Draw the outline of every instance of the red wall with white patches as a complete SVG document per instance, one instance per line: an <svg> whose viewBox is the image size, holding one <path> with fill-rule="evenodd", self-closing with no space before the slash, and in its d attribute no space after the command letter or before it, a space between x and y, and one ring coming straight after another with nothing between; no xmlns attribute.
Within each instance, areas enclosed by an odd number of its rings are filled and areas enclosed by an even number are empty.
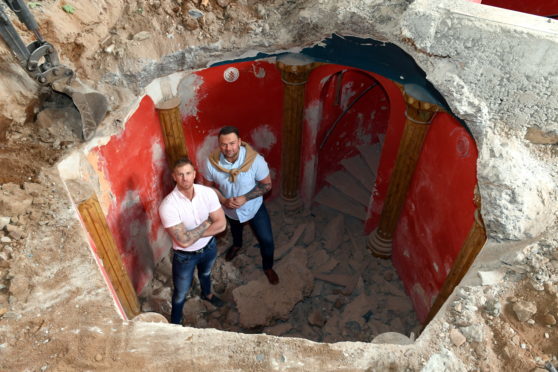
<svg viewBox="0 0 558 372"><path fill-rule="evenodd" d="M404 105L399 88L389 80L373 73L338 65L323 65L313 70L308 79L305 98L303 140L301 159L301 195L308 201L326 184L325 178L329 174L342 169L341 160L359 155L358 146L372 146L380 142L380 138L384 136L390 121L404 121L402 109ZM332 131L333 124L348 107L362 93L364 93L336 124ZM373 84L378 84L366 93L363 92Z"/></svg>
<svg viewBox="0 0 558 372"><path fill-rule="evenodd" d="M459 252L474 221L475 206L473 202L474 189L476 184L476 160L478 156L475 142L468 132L450 114L440 113L434 119L427 135L423 148L394 237L393 246L393 262L415 306L419 319L424 321Z"/></svg>
<svg viewBox="0 0 558 372"><path fill-rule="evenodd" d="M109 182L111 201L107 215L107 222L115 240L128 273L138 294L151 278L154 265L171 246L165 236L158 215L158 206L165 195L171 190L170 175L167 168L164 143L158 117L152 99L146 95L142 100L138 108L125 125L125 129L120 135L112 137L108 143L92 150L98 162L94 167L102 172L101 178Z"/></svg>
<svg viewBox="0 0 558 372"><path fill-rule="evenodd" d="M531 0L527 1L523 0L483 0L482 4L526 13L542 16L554 16L558 15L558 0Z"/></svg>
<svg viewBox="0 0 558 372"><path fill-rule="evenodd" d="M365 145L371 145L380 141L378 135L384 135L387 128L389 113L389 102L382 86L369 73L336 65L327 65L314 72L312 78L308 83L307 89L310 100L317 94L322 106L322 116L316 137L315 148L317 158L316 191L326 184L325 177L329 174L342 169L341 160L359 155L358 146ZM368 91L364 91L372 85L376 85ZM357 97L363 93L362 97L357 101ZM349 108L351 102L355 102L353 106ZM345 112L339 121L338 119ZM337 123L333 126L337 119Z"/></svg>
<svg viewBox="0 0 558 372"><path fill-rule="evenodd" d="M473 222L473 189L476 182L476 147L472 138L454 118L444 113L437 115L430 128L395 235L393 246L393 261L415 306L420 319L424 319L444 280ZM302 197L309 198L323 186L325 175L340 169L340 160L358 154L357 145L374 145L385 132L385 137L364 233L370 233L378 224L404 125L404 104L400 90L394 83L378 75L338 65L322 65L310 74L306 89L301 171ZM158 204L173 186L164 153L164 143L157 114L152 100L145 96L137 110L128 121L122 134L114 137L105 145L92 150L101 178L107 181L111 196L107 219L135 288L139 292L151 278L153 265L170 247L170 242L163 230L158 215ZM271 169L275 195L279 195L283 98L283 85L280 74L274 64L266 61L253 61L215 67L192 73L179 92L185 101L181 106L186 143L192 158L199 167L209 152L217 147L217 132L223 125L235 125L240 129L242 137L264 155ZM355 97L375 80L381 84L362 98L337 125L321 152L319 146L331 124ZM228 67L236 67L239 73L237 81L227 82L223 76ZM339 85L333 76L345 70Z"/></svg>
<svg viewBox="0 0 558 372"><path fill-rule="evenodd" d="M217 148L217 133L223 126L232 125L239 128L241 139L249 143L259 152L263 155L269 165L273 184L273 194L278 196L280 181L281 137L283 101L283 86L280 73L273 63L262 61L253 61L213 67L193 73L202 80L190 100L195 105L195 109L185 115L183 119L184 130L189 154L196 163L202 162L213 149ZM237 81L229 82L224 79L224 72L231 67L237 68L239 73ZM206 164L196 164L200 170Z"/></svg>
<svg viewBox="0 0 558 372"><path fill-rule="evenodd" d="M424 321L473 223L475 207L473 203L473 193L476 182L476 160L478 155L475 142L468 132L450 114L440 113L434 118L425 140L424 146L412 179L402 213L394 235L392 260L412 300L420 320ZM389 127L380 165L376 187L378 191L373 202L381 207L373 207L372 215L367 224L368 232L377 227L391 173L404 126L397 125Z"/></svg>

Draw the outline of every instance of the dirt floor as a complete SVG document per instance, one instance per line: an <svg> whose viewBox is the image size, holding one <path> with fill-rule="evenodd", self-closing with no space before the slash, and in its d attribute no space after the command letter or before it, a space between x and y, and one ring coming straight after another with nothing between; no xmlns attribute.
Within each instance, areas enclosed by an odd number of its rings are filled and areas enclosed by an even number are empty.
<svg viewBox="0 0 558 372"><path fill-rule="evenodd" d="M285 337L217 331L210 322L199 329L154 323L125 321L119 316L92 254L74 208L54 165L81 144L77 135L63 122L37 118L37 86L18 66L15 59L2 43L0 47L0 70L3 76L0 91L0 268L0 371L142 370L297 370L506 370L529 371L543 368L548 361L557 364L558 350L558 294L558 242L552 232L531 242L489 242L471 271L435 319L412 345L370 344L375 332L329 338L319 326L321 319L304 330L293 329L274 333ZM236 1L222 0L182 1L76 2L74 14L64 12L58 0L44 0L34 10L44 36L59 48L63 60L69 62L81 79L109 95L112 108L103 131L115 132L129 108L129 99L154 77L168 73L163 62L153 69L141 69L144 59L160 59L179 50L222 44L229 47L213 52L209 50L189 67L198 68L217 56L222 57L235 48L237 37L277 37L267 26L299 6L293 1ZM238 326L234 315L222 314L213 319L229 319L230 331L265 332L265 327L253 328ZM412 318L397 331L408 335L419 328ZM478 270L494 274L497 279L483 285ZM388 265L371 261L370 265L390 276ZM294 311L303 319L309 312L298 304ZM258 255L246 252L252 266ZM198 20L194 8L206 15ZM255 278L255 271L242 281ZM350 339L364 342L339 342Z"/></svg>

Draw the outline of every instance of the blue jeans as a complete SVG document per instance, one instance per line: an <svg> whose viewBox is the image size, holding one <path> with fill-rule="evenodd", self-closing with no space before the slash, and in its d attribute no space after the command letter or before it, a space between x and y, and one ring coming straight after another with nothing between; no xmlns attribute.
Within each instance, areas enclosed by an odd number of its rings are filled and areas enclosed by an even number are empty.
<svg viewBox="0 0 558 372"><path fill-rule="evenodd" d="M255 236L259 243L262 262L263 270L271 269L273 267L274 255L274 244L271 225L270 218L264 203L263 202L260 208L252 219L246 222L249 223L253 230ZM237 220L227 217L233 238L233 245L237 247L242 247L243 241L242 232L243 234L244 223L241 223Z"/></svg>
<svg viewBox="0 0 558 372"><path fill-rule="evenodd" d="M183 308L186 301L186 297L190 289L195 268L197 267L202 294L204 296L211 294L211 271L217 256L217 248L216 239L213 237L203 249L202 253L187 252L175 250L173 257L172 270L174 289L172 299L171 323L176 324L181 324L182 318Z"/></svg>

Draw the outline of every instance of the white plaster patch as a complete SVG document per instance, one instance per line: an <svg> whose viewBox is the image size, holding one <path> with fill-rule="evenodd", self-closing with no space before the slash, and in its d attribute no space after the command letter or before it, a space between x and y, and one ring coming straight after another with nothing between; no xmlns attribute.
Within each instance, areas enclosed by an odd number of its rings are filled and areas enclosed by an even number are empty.
<svg viewBox="0 0 558 372"><path fill-rule="evenodd" d="M266 70L262 67L257 67L257 69L255 64L253 64L252 67L253 73L255 77L261 79L265 77L266 75Z"/></svg>
<svg viewBox="0 0 558 372"><path fill-rule="evenodd" d="M163 226L160 226L157 232L156 240L151 242L152 247L154 254L154 261L157 262L168 252L168 249L172 246L172 242L169 236L166 232Z"/></svg>
<svg viewBox="0 0 558 372"><path fill-rule="evenodd" d="M322 117L323 104L318 98L309 104L304 113L305 119L307 122L310 130L310 134L309 143L315 143L319 127Z"/></svg>
<svg viewBox="0 0 558 372"><path fill-rule="evenodd" d="M186 74L185 72L178 72L156 79L146 86L145 90L146 94L150 97L156 105L161 102L168 100L179 95L178 86L180 82Z"/></svg>
<svg viewBox="0 0 558 372"><path fill-rule="evenodd" d="M353 97L356 95L356 91L352 90L353 86L353 82L348 82L342 86L342 90L341 94L340 105L343 110L346 110L351 102Z"/></svg>
<svg viewBox="0 0 558 372"><path fill-rule="evenodd" d="M199 148L196 154L197 170L199 172L205 177L207 172L206 165L206 161L212 151L218 147L218 134L208 135L204 138L203 144Z"/></svg>
<svg viewBox="0 0 558 372"><path fill-rule="evenodd" d="M356 134L355 138L357 139L359 145L360 144L364 144L369 145L372 141L372 131L368 130L365 123L363 114L359 113L357 117L356 130L355 129Z"/></svg>
<svg viewBox="0 0 558 372"><path fill-rule="evenodd" d="M67 180L72 179L80 179L80 168L82 153L77 151L75 151L67 157L60 162L57 167L59 173L62 178Z"/></svg>
<svg viewBox="0 0 558 372"><path fill-rule="evenodd" d="M152 143L151 149L152 155L152 163L160 167L165 165L166 156L162 146L161 142L157 140Z"/></svg>
<svg viewBox="0 0 558 372"><path fill-rule="evenodd" d="M277 143L277 139L272 130L270 126L266 124L257 127L251 131L250 136L252 145L259 150L263 149L270 150L274 144Z"/></svg>
<svg viewBox="0 0 558 372"><path fill-rule="evenodd" d="M203 83L203 78L196 74L192 74L185 76L179 83L177 89L177 93L181 100L180 107L180 111L183 117L193 116L197 117L198 109L197 107L200 101L203 97L198 96L197 92L200 87Z"/></svg>
<svg viewBox="0 0 558 372"><path fill-rule="evenodd" d="M125 210L134 206L140 203L140 196L138 191L136 190L128 190L126 194L124 200L122 201L120 209L121 209L121 213L125 211Z"/></svg>

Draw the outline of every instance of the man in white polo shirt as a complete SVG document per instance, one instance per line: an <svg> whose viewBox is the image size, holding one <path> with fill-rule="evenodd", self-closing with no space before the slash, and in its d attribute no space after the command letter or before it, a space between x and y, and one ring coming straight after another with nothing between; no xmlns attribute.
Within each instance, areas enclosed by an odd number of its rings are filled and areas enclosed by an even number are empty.
<svg viewBox="0 0 558 372"><path fill-rule="evenodd" d="M174 250L172 268L174 289L172 299L171 323L181 324L183 309L187 294L191 286L194 271L197 266L203 299L220 308L224 302L211 292L211 270L217 256L217 251L215 235L223 231L226 227L226 220L217 196L213 189L202 185L194 184L196 173L191 161L186 158L180 158L175 164L172 175L176 185L172 192L164 198L159 208L160 217L164 227L172 238Z"/></svg>
<svg viewBox="0 0 558 372"><path fill-rule="evenodd" d="M250 224L259 243L263 270L269 282L274 285L279 283L279 277L273 269L274 253L274 244L270 219L263 200L263 195L270 191L272 187L269 168L264 158L249 145L241 141L237 127L227 126L221 129L218 136L219 146L208 158L205 177L213 186L217 184L219 200L224 207L226 217L229 222L234 244L227 251L225 258L229 262L235 257L242 246L242 236L244 223Z"/></svg>

